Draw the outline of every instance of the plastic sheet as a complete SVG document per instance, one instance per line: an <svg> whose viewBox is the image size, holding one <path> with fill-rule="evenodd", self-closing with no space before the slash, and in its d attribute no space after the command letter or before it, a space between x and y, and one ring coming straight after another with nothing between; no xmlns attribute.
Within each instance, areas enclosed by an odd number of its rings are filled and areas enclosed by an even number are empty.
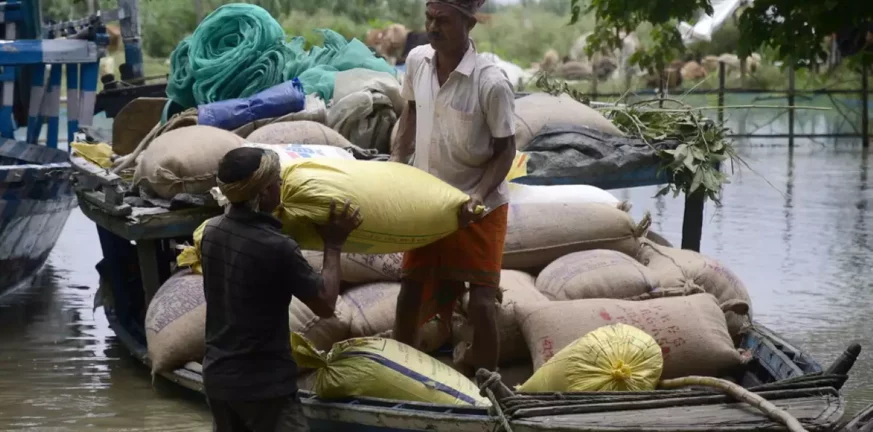
<svg viewBox="0 0 873 432"><path fill-rule="evenodd" d="M303 110L305 105L305 95L299 81L295 79L278 85L246 98L239 98L216 102L198 107L198 124L212 126L228 130L232 130L244 125L261 119L277 117Z"/></svg>

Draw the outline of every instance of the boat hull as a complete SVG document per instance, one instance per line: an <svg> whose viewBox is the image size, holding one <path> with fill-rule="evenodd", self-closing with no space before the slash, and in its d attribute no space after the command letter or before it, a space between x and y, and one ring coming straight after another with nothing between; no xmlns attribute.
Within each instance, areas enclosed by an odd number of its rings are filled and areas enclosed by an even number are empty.
<svg viewBox="0 0 873 432"><path fill-rule="evenodd" d="M72 209L77 205L71 182L71 166L66 160L66 152L9 140L0 141L0 294L26 283L42 268L55 245Z"/></svg>

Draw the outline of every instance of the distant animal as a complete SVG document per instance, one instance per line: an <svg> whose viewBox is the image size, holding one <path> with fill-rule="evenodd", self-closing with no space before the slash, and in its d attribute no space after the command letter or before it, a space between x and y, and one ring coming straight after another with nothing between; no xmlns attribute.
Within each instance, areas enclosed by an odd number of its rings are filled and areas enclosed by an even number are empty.
<svg viewBox="0 0 873 432"><path fill-rule="evenodd" d="M725 63L726 71L734 70L738 70L740 66L740 61L738 57L734 54L724 53L718 57L719 62Z"/></svg>
<svg viewBox="0 0 873 432"><path fill-rule="evenodd" d="M630 57L640 48L640 42L635 33L626 34L622 33L622 48L614 50L603 49L589 58L585 50L587 44L587 40L593 33L589 32L577 38L570 50L569 57L575 61L581 61L590 60L592 64L596 65L600 63L602 58L612 58L616 67L612 69L615 73L615 77L618 77L634 73L633 68L630 64Z"/></svg>
<svg viewBox="0 0 873 432"><path fill-rule="evenodd" d="M707 76L707 71L699 62L692 60L687 62L681 67L680 72L683 81L697 81L702 79Z"/></svg>
<svg viewBox="0 0 873 432"><path fill-rule="evenodd" d="M705 68L708 73L716 72L719 68L719 57L711 55L709 55L702 58L701 65Z"/></svg>
<svg viewBox="0 0 873 432"><path fill-rule="evenodd" d="M405 43L401 54L398 58L396 62L397 65L405 64L406 58L411 50L418 46L430 44L426 32L412 31L407 34Z"/></svg>
<svg viewBox="0 0 873 432"><path fill-rule="evenodd" d="M681 86L682 82L682 76L680 71L685 62L679 60L675 60L668 65L664 72L665 79L665 83L668 89L672 89ZM653 88L660 88L660 74L650 69L645 78L648 87Z"/></svg>
<svg viewBox="0 0 873 432"><path fill-rule="evenodd" d="M761 58L760 54L756 53L752 53L751 55L746 58L746 66L748 71L753 74L760 68L761 62Z"/></svg>
<svg viewBox="0 0 873 432"><path fill-rule="evenodd" d="M604 80L610 77L613 73L618 67L617 61L615 59L606 57L601 59L593 64L592 69L595 76L600 80Z"/></svg>
<svg viewBox="0 0 873 432"><path fill-rule="evenodd" d="M545 53L542 61L540 64L540 70L547 72L551 72L555 70L559 63L559 56L556 50L550 49Z"/></svg>
<svg viewBox="0 0 873 432"><path fill-rule="evenodd" d="M592 69L590 65L584 62L568 61L557 66L554 73L559 77L566 80L578 80L587 79L592 76Z"/></svg>
<svg viewBox="0 0 873 432"><path fill-rule="evenodd" d="M395 63L403 54L403 50L409 31L401 24L392 24L383 29L372 29L368 31L365 40L365 44L373 49L390 63Z"/></svg>

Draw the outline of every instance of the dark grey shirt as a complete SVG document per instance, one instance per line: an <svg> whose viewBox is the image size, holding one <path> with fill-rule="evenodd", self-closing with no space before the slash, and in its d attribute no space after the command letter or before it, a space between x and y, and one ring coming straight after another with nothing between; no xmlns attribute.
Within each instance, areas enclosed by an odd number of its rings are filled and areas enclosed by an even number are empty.
<svg viewBox="0 0 873 432"><path fill-rule="evenodd" d="M255 400L288 396L296 392L297 367L291 355L288 308L293 295L305 300L316 296L322 280L303 257L296 242L281 233L281 222L266 213L257 213L245 208L232 207L226 214L209 222L204 231L201 247L207 315L206 322L206 350L203 362L203 378L207 397L220 400Z"/></svg>

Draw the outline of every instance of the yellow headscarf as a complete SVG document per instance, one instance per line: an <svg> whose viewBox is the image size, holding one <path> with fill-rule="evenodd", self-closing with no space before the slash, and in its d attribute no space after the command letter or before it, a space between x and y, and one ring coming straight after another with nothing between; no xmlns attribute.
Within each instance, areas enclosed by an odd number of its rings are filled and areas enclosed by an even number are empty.
<svg viewBox="0 0 873 432"><path fill-rule="evenodd" d="M264 150L261 158L259 167L248 178L234 182L228 183L217 180L219 188L223 195L232 203L244 203L249 202L253 205L253 210L257 210L259 194L263 190L280 175L280 164L278 155L275 151Z"/></svg>

